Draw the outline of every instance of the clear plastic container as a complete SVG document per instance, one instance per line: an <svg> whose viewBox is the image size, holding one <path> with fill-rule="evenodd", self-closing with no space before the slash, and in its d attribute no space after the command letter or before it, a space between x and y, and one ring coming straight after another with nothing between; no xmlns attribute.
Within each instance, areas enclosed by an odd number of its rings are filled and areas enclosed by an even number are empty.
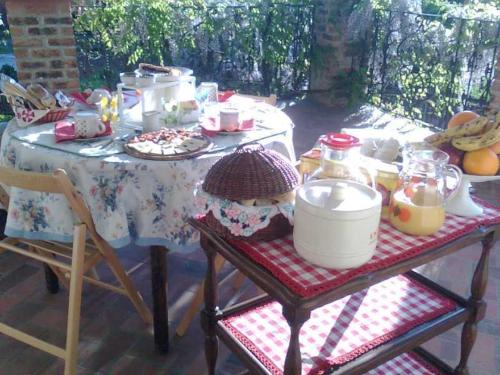
<svg viewBox="0 0 500 375"><path fill-rule="evenodd" d="M335 133L329 133L319 138L321 150L320 167L309 176L308 181L322 179L338 179L351 180L365 184L369 184L373 181L372 177L373 175L367 167L362 165L362 157L360 154L360 143L358 138L347 134Z"/></svg>

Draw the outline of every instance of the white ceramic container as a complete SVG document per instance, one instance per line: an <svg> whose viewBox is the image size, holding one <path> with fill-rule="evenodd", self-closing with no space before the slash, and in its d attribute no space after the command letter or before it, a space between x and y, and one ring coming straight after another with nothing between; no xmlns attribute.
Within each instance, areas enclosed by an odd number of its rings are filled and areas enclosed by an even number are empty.
<svg viewBox="0 0 500 375"><path fill-rule="evenodd" d="M329 268L342 269L358 267L372 259L377 242L382 203L381 194L371 187L347 180L330 179L313 181L307 183L298 189L296 196L293 239L296 250L303 258L316 265Z"/></svg>
<svg viewBox="0 0 500 375"><path fill-rule="evenodd" d="M122 83L128 86L134 86L136 83L136 74L133 72L122 72L124 73L120 73L120 79Z"/></svg>
<svg viewBox="0 0 500 375"><path fill-rule="evenodd" d="M143 87L147 87L153 85L155 82L155 76L151 74L146 75L145 73L144 75L138 76L135 81L138 86Z"/></svg>

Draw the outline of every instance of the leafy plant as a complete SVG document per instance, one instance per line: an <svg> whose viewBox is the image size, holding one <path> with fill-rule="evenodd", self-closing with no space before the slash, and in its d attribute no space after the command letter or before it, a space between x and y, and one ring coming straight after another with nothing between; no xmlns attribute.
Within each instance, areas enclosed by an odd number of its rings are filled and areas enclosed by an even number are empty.
<svg viewBox="0 0 500 375"><path fill-rule="evenodd" d="M362 64L355 70L362 72L367 66L367 81L366 99L376 105L401 115L437 124L445 124L450 116L455 112L462 109L484 110L490 99L489 89L495 64L494 49L499 42L497 33L498 23L476 19L484 16L488 12L488 18L499 20L500 14L491 11L494 5L471 1L466 6L454 1L436 0L423 0L421 4L423 13L431 12L438 13L434 15L416 13L394 5L400 1L371 0L358 2L353 12L354 18L364 14L365 19L357 19L355 23L351 22L351 27L364 28L365 32L350 32L357 37L351 44L356 50L351 54L361 57L368 49L370 58L368 65ZM351 83L351 91L359 92L359 80L353 79ZM373 13L366 17L366 7L371 7Z"/></svg>
<svg viewBox="0 0 500 375"><path fill-rule="evenodd" d="M89 9L74 20L84 77L95 72L94 65L102 67L99 76L111 86L117 80L117 66L130 70L139 62L143 61L158 64L190 66L199 80L216 80L223 86L234 88L245 87L249 90L258 93L282 92L288 90L299 90L304 88L307 82L310 63L310 46L312 38L312 0L294 0L279 4L268 0L236 1L230 6L216 2L209 4L202 0L184 0L176 1L154 0L109 0L104 7Z"/></svg>

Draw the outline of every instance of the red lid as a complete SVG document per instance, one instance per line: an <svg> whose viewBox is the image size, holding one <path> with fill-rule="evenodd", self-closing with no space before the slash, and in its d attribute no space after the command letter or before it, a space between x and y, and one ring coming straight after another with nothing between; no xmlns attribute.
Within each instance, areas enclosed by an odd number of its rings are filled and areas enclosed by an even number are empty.
<svg viewBox="0 0 500 375"><path fill-rule="evenodd" d="M361 145L358 138L347 134L335 133L328 133L320 137L320 143L328 146L335 149L347 149L353 147L359 146Z"/></svg>

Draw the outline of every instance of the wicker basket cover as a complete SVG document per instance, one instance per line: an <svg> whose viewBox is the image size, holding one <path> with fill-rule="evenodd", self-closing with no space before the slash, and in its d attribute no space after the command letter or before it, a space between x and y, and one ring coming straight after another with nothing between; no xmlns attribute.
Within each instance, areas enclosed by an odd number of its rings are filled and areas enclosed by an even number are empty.
<svg viewBox="0 0 500 375"><path fill-rule="evenodd" d="M201 189L210 194L231 200L260 199L265 199L290 192L298 185L299 177L297 172L293 165L276 152L264 149L261 144L249 144L238 147L234 153L227 155L214 164L208 172Z"/></svg>

